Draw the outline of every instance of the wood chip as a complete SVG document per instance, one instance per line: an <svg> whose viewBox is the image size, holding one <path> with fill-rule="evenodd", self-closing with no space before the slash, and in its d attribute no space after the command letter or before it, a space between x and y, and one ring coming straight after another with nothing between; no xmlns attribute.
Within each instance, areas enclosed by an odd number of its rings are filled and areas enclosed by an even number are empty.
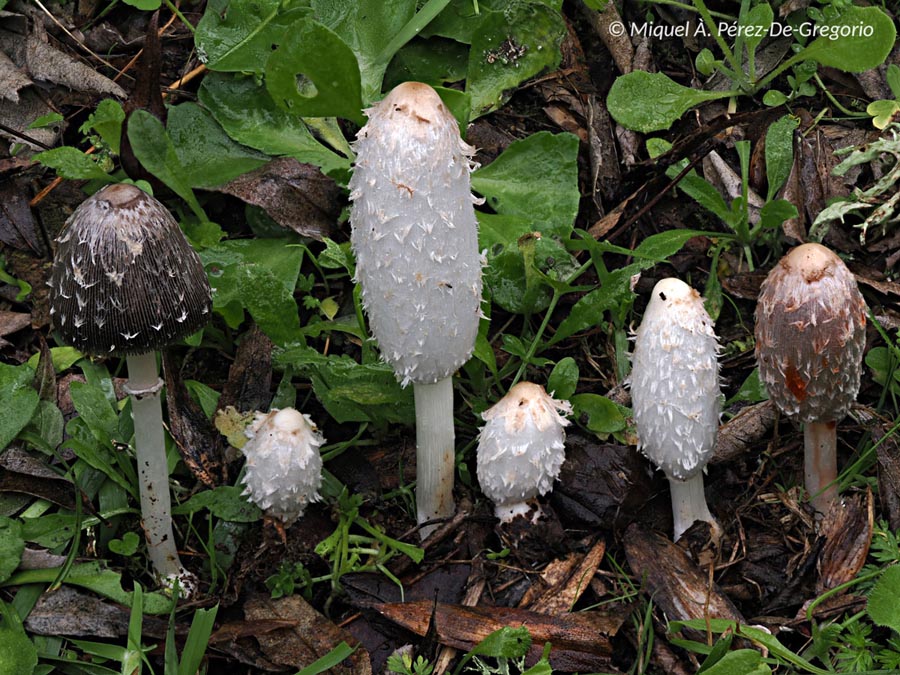
<svg viewBox="0 0 900 675"><path fill-rule="evenodd" d="M710 460L710 464L714 465L735 460L752 449L769 433L773 426L778 413L772 401L763 401L743 409L734 417L722 426L719 431L713 456Z"/></svg>
<svg viewBox="0 0 900 675"><path fill-rule="evenodd" d="M532 611L553 615L560 615L571 610L586 589L603 559L606 549L605 540L599 539L586 554L573 553L563 559L551 561L544 570L540 578L528 589L519 605Z"/></svg>
<svg viewBox="0 0 900 675"><path fill-rule="evenodd" d="M820 594L855 578L864 565L872 539L874 516L873 496L870 488L864 495L857 495L845 498L834 504L821 524L821 534L825 539L817 561L819 575L817 583L817 593Z"/></svg>

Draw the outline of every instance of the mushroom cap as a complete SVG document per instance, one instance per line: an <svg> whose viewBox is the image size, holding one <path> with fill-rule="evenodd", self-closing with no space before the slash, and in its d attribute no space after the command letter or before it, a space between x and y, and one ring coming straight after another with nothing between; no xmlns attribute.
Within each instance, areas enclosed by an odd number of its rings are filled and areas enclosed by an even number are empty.
<svg viewBox="0 0 900 675"><path fill-rule="evenodd" d="M555 400L539 384L520 382L511 388L501 400L481 415L486 422L479 435L477 453L477 476L483 492L499 507L522 502L549 491L558 475L565 458L565 427L570 423L561 413L570 414L572 410L568 402Z"/></svg>
<svg viewBox="0 0 900 675"><path fill-rule="evenodd" d="M74 210L58 240L49 283L51 312L55 325L67 343L88 354L138 354L153 351L199 330L210 319L211 291L202 263L174 219L161 203L135 186L127 184L113 184L103 188Z"/></svg>
<svg viewBox="0 0 900 675"><path fill-rule="evenodd" d="M242 482L245 486L244 494L268 514L281 520L289 526L302 516L307 505L320 499L318 492L322 481L322 460L318 449L326 442L309 417L292 408L284 408L267 414L257 413L255 421L245 432L250 439L241 450L246 458L246 468Z"/></svg>
<svg viewBox="0 0 900 675"><path fill-rule="evenodd" d="M385 99L366 111L370 121L358 133L356 166L350 184L352 234L351 241L356 258L356 279L362 286L362 302L383 358L391 365L402 383L434 383L452 374L471 357L481 315L482 267L470 179L472 148L461 140L456 120L431 87L414 81L398 85Z"/></svg>
<svg viewBox="0 0 900 675"><path fill-rule="evenodd" d="M630 379L633 413L640 450L672 479L684 481L702 471L714 449L722 403L718 372L718 345L712 321L705 309L700 294L679 279L667 278L656 283L641 323L636 332Z"/></svg>
<svg viewBox="0 0 900 675"><path fill-rule="evenodd" d="M770 272L763 283L756 310L756 353L761 381L765 384L771 398L784 414L804 423L838 421L845 416L856 397L860 386L863 352L865 345L866 306L852 273L834 252L816 242L796 247L788 252Z"/></svg>

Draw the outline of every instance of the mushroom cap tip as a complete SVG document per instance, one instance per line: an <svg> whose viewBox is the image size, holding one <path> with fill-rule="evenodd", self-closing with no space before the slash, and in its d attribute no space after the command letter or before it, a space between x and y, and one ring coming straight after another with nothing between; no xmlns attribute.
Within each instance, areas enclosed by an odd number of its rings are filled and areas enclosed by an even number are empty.
<svg viewBox="0 0 900 675"><path fill-rule="evenodd" d="M794 248L783 257L780 264L802 276L807 283L811 283L821 278L836 264L843 264L839 257L832 251L823 245L816 243L805 243Z"/></svg>

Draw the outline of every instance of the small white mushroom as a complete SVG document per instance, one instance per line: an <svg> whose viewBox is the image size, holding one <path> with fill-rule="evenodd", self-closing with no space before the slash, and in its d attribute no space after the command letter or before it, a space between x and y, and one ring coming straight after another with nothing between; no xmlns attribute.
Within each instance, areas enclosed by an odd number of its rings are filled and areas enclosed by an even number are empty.
<svg viewBox="0 0 900 675"><path fill-rule="evenodd" d="M847 414L859 390L865 341L866 306L852 273L837 255L821 244L811 243L796 247L786 254L768 275L762 286L756 313L756 351L760 377L773 401L782 413L804 424L805 458L805 485L815 509L821 514L825 514L837 496L836 424Z"/></svg>
<svg viewBox="0 0 900 675"><path fill-rule="evenodd" d="M408 81L396 87L386 98L366 111L370 121L360 130L356 142L357 160L350 184L352 245L356 258L356 278L362 288L362 302L382 355L403 385L414 384L417 436L417 518L420 523L452 515L455 459L452 374L472 356L481 313L482 267L470 181L474 149L461 140L456 120L430 85ZM424 538L435 526L419 529Z"/></svg>
<svg viewBox="0 0 900 675"><path fill-rule="evenodd" d="M477 476L484 494L494 502L496 515L503 522L509 522L517 515L524 515L530 511L527 501L550 491L565 459L565 428L570 422L563 416L573 411L568 401L559 401L547 394L543 387L534 383L520 382L511 388L501 400L481 415L486 422L479 435L477 453Z"/></svg>
<svg viewBox="0 0 900 675"><path fill-rule="evenodd" d="M288 527L304 514L307 505L320 499L318 492L321 486L323 463L318 449L324 444L324 438L309 417L292 408L284 408L267 414L257 413L255 420L245 432L250 439L241 449L246 458L246 467L242 482L246 488L243 494L270 516L276 518Z"/></svg>
<svg viewBox="0 0 900 675"><path fill-rule="evenodd" d="M719 381L717 356L718 346L712 322L704 307L702 298L694 289L678 279L666 278L656 284L635 339L630 380L634 417L640 450L666 474L670 483L674 522L674 540L678 539L697 520L707 521L715 529L719 528L708 508L703 489L703 470L714 449L722 403Z"/></svg>

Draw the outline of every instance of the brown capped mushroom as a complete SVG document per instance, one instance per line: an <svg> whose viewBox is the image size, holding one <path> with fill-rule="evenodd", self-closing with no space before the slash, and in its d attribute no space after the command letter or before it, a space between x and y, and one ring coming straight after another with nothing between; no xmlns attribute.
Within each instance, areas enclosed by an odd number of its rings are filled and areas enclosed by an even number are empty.
<svg viewBox="0 0 900 675"><path fill-rule="evenodd" d="M50 310L63 341L92 356L126 355L128 367L127 391L131 394L143 522L149 555L160 580L169 587L177 580L184 596L191 591L194 581L180 563L173 534L160 395L162 384L157 372L156 350L195 332L210 319L211 292L202 264L174 219L160 202L131 184L108 185L80 205L71 216L57 242L50 283Z"/></svg>
<svg viewBox="0 0 900 675"><path fill-rule="evenodd" d="M804 424L805 466L805 485L816 510L824 514L837 496L836 424L848 413L860 387L862 357L865 343L866 306L852 273L835 253L820 244L810 243L796 247L782 258L763 283L756 311L756 351L760 377L777 407L786 415Z"/></svg>

